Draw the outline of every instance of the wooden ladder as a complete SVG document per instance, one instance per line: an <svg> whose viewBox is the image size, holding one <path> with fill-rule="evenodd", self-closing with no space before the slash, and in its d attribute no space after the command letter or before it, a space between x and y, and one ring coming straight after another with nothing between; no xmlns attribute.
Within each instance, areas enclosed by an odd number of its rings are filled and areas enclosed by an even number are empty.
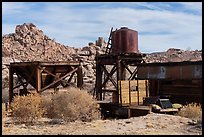
<svg viewBox="0 0 204 137"><path fill-rule="evenodd" d="M112 44L111 39L112 41L112 36L113 28L112 26L111 30L108 40L106 49L105 53L108 54L111 52Z"/></svg>

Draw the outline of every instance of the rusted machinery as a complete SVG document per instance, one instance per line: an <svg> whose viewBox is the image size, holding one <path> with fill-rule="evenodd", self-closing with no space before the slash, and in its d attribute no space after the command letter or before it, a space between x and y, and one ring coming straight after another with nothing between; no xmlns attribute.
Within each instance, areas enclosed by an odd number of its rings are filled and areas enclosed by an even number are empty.
<svg viewBox="0 0 204 137"><path fill-rule="evenodd" d="M65 87L69 85L69 84L76 76L76 84L79 88L83 85L82 68L81 63L77 61L51 62L43 62L35 61L33 62L19 62L11 63L9 66L9 105L12 100L15 94L18 94L23 95L28 93L27 87L29 83L33 88L34 88L36 92L40 94L47 89L51 88L55 88L61 84L61 85ZM18 76L17 77L20 83L18 85L14 85L14 76ZM19 93L14 90L20 87L22 87L22 88ZM63 83L62 80L66 78L68 78L67 83Z"/></svg>
<svg viewBox="0 0 204 137"><path fill-rule="evenodd" d="M160 63L144 63L143 57L146 55L139 52L138 47L138 32L127 28L123 26L121 29L113 31L111 30L109 38L107 47L106 54L96 56L96 75L95 96L99 103L105 116L107 112L111 115L116 115L120 112L121 115L132 116L143 115L149 113L151 108L146 107L142 105L144 97L152 96L169 95L172 97L172 101L178 102L183 104L191 101L200 102L202 101L201 95L202 89L202 61L192 62L182 62ZM106 97L110 96L111 93L112 97L108 103ZM165 86L169 83L169 88ZM193 96L193 100L188 98Z"/></svg>

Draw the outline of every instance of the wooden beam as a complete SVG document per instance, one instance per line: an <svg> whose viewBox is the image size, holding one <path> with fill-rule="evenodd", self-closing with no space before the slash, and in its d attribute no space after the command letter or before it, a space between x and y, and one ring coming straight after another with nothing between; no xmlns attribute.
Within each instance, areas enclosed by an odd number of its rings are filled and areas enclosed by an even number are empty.
<svg viewBox="0 0 204 137"><path fill-rule="evenodd" d="M24 82L23 82L21 77L17 72L16 70L16 74L20 82L23 87L23 89L27 90L26 87L28 86L24 85L26 83Z"/></svg>
<svg viewBox="0 0 204 137"><path fill-rule="evenodd" d="M47 89L58 82L65 78L72 73L77 71L78 69L78 67L76 68L63 76L56 80L51 83L45 87L40 90L40 92L41 92Z"/></svg>
<svg viewBox="0 0 204 137"><path fill-rule="evenodd" d="M35 74L35 69L33 67L33 70L29 78L26 82L26 88L27 86L32 79L32 78Z"/></svg>
<svg viewBox="0 0 204 137"><path fill-rule="evenodd" d="M22 83L12 88L15 89L21 86L25 87L23 86L27 87L27 86L32 79L32 77L33 77L35 73L34 74L35 70L34 68L32 72L32 73L29 78L29 79L25 81L27 82L23 82L21 79L20 82ZM21 75L17 74L17 71L16 73L17 75L20 80L20 76ZM25 84L25 85L24 86L24 84Z"/></svg>
<svg viewBox="0 0 204 137"><path fill-rule="evenodd" d="M67 82L68 83L70 83L75 73L76 72L72 73Z"/></svg>
<svg viewBox="0 0 204 137"><path fill-rule="evenodd" d="M129 80L133 80L134 79L136 74L137 74L138 70L137 67L136 67L132 74L128 79Z"/></svg>
<svg viewBox="0 0 204 137"><path fill-rule="evenodd" d="M122 63L132 76L133 73L123 61Z"/></svg>
<svg viewBox="0 0 204 137"><path fill-rule="evenodd" d="M102 75L103 73L101 69L101 64L97 62L96 65L96 78L95 89L96 99L98 100L102 100Z"/></svg>
<svg viewBox="0 0 204 137"><path fill-rule="evenodd" d="M49 74L54 77L56 77L56 75L52 73L45 69L44 68L42 72L45 72Z"/></svg>
<svg viewBox="0 0 204 137"><path fill-rule="evenodd" d="M13 97L13 69L10 65L9 70L9 106L12 101Z"/></svg>
<svg viewBox="0 0 204 137"><path fill-rule="evenodd" d="M37 93L42 94L40 93L41 87L41 69L38 67L36 67L36 89Z"/></svg>
<svg viewBox="0 0 204 137"><path fill-rule="evenodd" d="M148 91L149 85L148 87L148 82L149 81L145 80L145 84L146 96L147 98L149 96Z"/></svg>
<svg viewBox="0 0 204 137"><path fill-rule="evenodd" d="M82 66L81 64L78 68L77 73L77 88L78 86L81 90L83 84L83 80L82 71Z"/></svg>
<svg viewBox="0 0 204 137"><path fill-rule="evenodd" d="M104 87L107 81L110 79L111 83L112 82L116 89L117 89L117 84L112 78L112 76L116 70L116 67L114 66L111 71L110 74L103 65L101 67L106 75L107 76L102 85L102 87Z"/></svg>
<svg viewBox="0 0 204 137"><path fill-rule="evenodd" d="M128 81L129 83L129 107L131 104L131 89L130 84L130 80Z"/></svg>
<svg viewBox="0 0 204 137"><path fill-rule="evenodd" d="M121 61L119 57L118 58L116 62L117 71L117 88L115 89L119 89L118 85L119 87L120 83L119 85L118 83L119 80L123 80L122 77L121 73L122 75L121 69ZM113 97L114 95L116 99L114 100L115 102L113 103L118 103L119 104L119 93L117 92L113 92ZM121 100L120 99L121 103L120 101L121 104L120 105L122 105L122 97L120 92L120 96ZM120 88L121 90L121 87Z"/></svg>
<svg viewBox="0 0 204 137"><path fill-rule="evenodd" d="M22 86L28 82L24 82L12 88L15 89L19 87Z"/></svg>
<svg viewBox="0 0 204 137"><path fill-rule="evenodd" d="M137 90L137 94L138 100L138 106L139 104L139 83L137 79L138 92Z"/></svg>

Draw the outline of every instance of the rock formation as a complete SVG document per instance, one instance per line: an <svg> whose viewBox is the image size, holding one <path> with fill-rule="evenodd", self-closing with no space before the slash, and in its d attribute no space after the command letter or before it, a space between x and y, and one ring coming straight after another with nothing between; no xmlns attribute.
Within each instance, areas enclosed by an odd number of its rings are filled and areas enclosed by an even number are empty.
<svg viewBox="0 0 204 137"><path fill-rule="evenodd" d="M95 64L96 64L95 60L95 56L100 54L104 54L106 49L107 44L103 38L99 37L95 42L96 43L89 42L88 45L81 48L76 48L65 45L55 42L55 40L50 38L44 34L42 30L38 29L34 24L30 23L24 23L24 24L16 26L15 33L9 34L2 36L2 56L3 60L2 71L2 75L3 83L2 81L3 88L7 88L8 84L5 84L5 82L8 82L8 70L5 65L11 62L16 61L26 62L24 61L65 61L74 60L76 61L81 60L83 63L83 72L85 85L84 87L91 91L95 85ZM199 50L193 51L186 51L179 49L170 48L165 52L160 52L147 54L144 60L149 63L154 62L170 62L191 61L195 61L202 60L202 50L198 51Z"/></svg>

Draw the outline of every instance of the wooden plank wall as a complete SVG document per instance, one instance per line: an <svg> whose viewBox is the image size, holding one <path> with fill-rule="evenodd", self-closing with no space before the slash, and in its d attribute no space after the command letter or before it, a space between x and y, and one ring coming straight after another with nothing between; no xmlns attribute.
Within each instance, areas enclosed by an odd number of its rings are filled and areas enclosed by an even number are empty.
<svg viewBox="0 0 204 137"><path fill-rule="evenodd" d="M123 106L134 106L141 105L143 102L143 98L147 96L146 93L146 87L145 80L132 80L130 81L126 80L125 80L117 82L120 84L119 88L120 86L119 93L120 97L119 98L119 103Z"/></svg>
<svg viewBox="0 0 204 137"><path fill-rule="evenodd" d="M177 103L186 104L193 102L200 103L202 103L202 80L181 80L183 81L178 80L176 81L170 81L169 83L164 81L161 82L160 89L160 94L165 95L171 95L172 101L173 103Z"/></svg>

